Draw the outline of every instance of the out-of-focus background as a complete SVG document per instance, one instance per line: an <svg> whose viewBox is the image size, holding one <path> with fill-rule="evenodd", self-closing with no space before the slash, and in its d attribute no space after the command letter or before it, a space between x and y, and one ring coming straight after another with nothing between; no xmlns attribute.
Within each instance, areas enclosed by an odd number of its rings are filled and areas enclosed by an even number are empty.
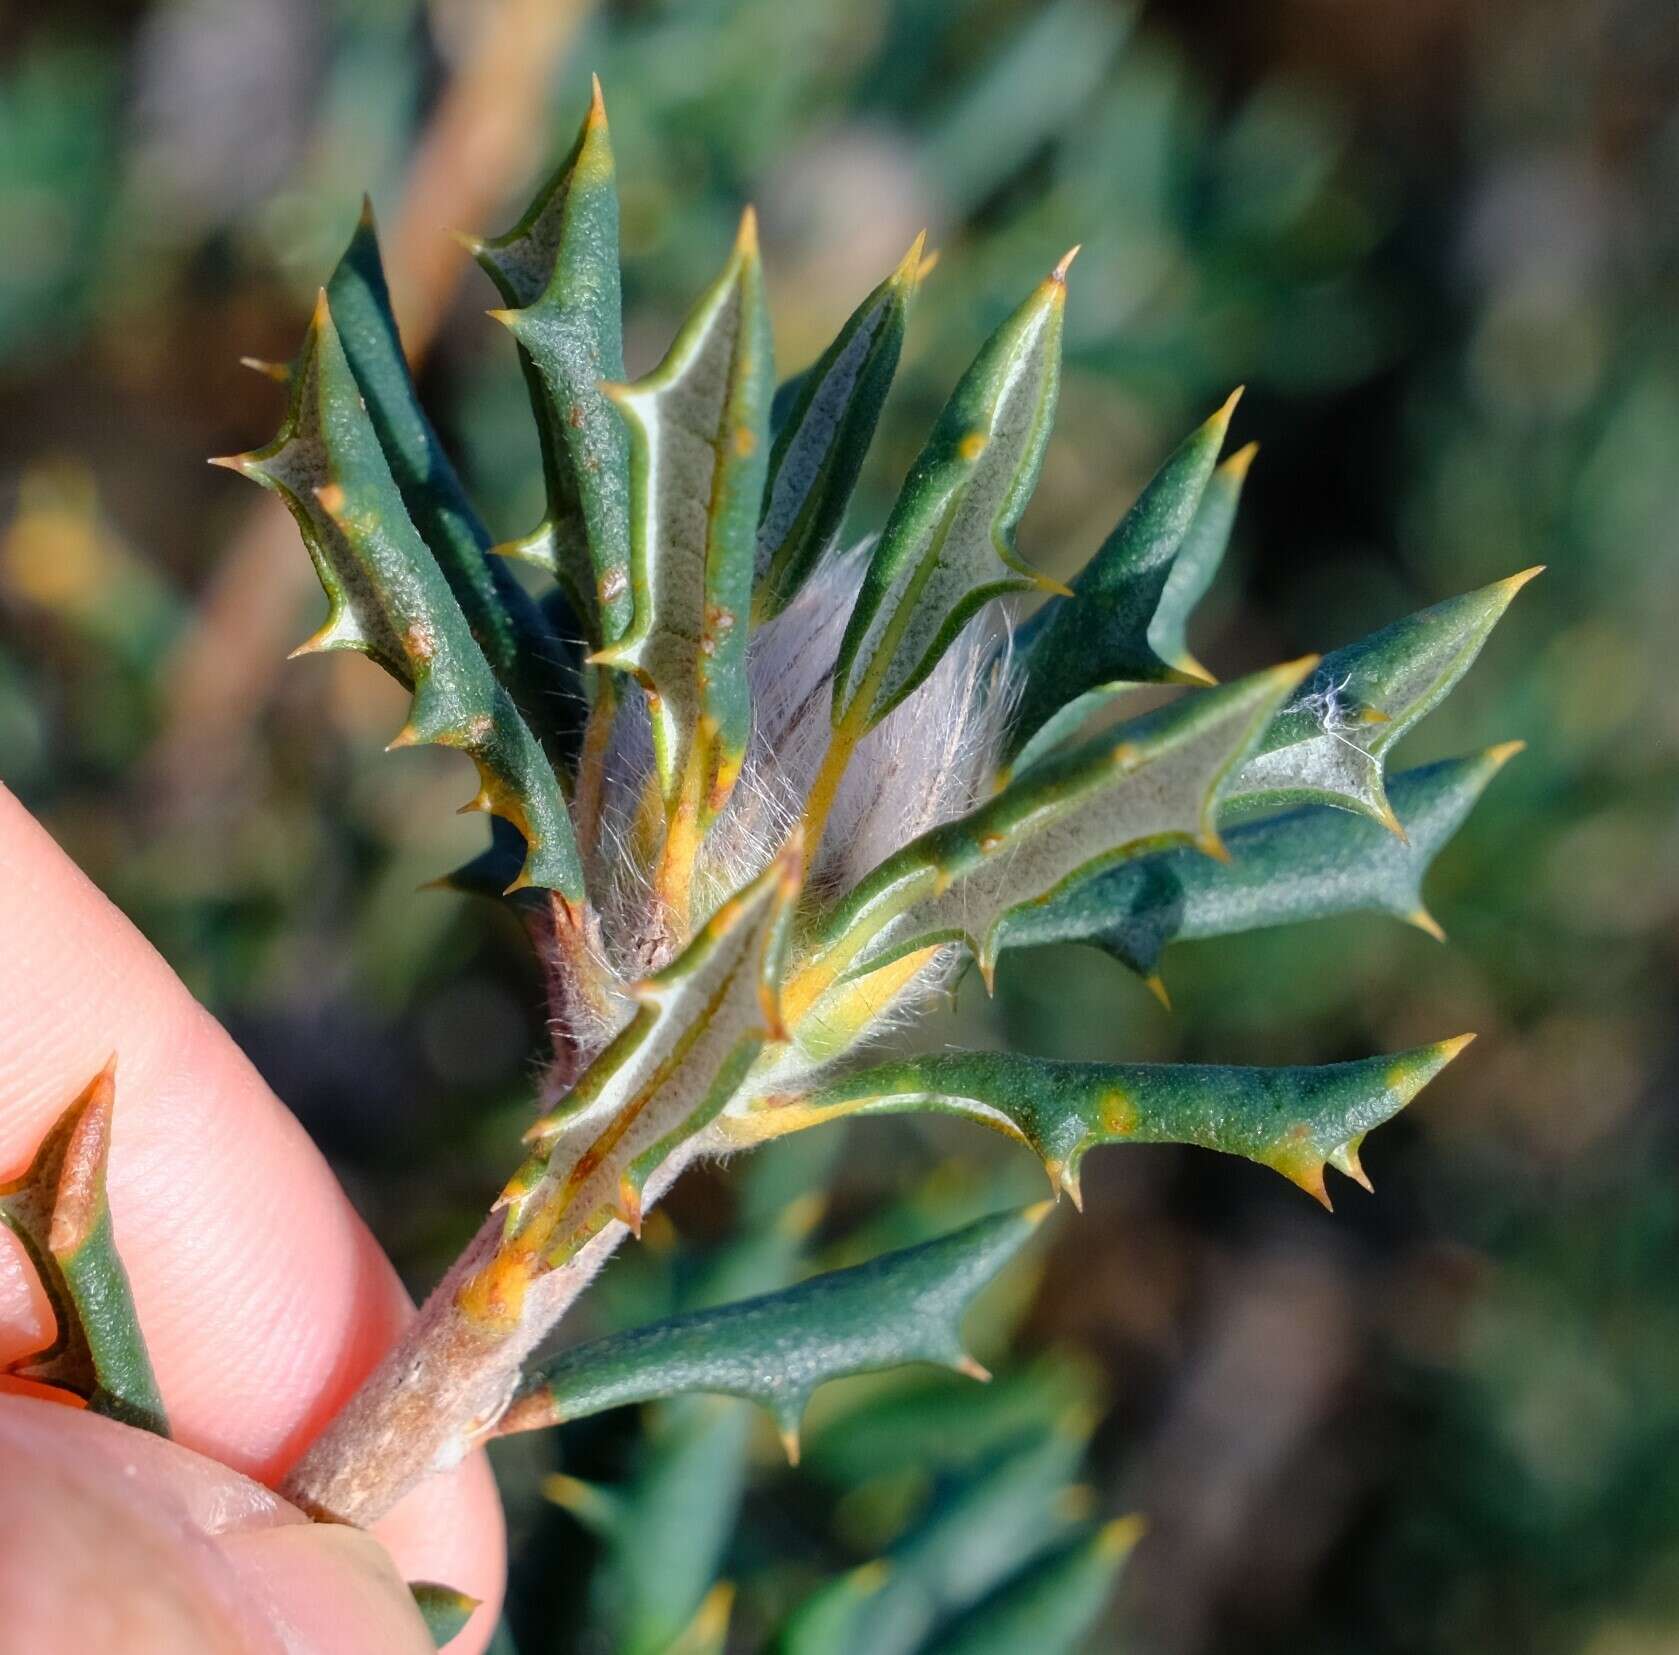
<svg viewBox="0 0 1679 1655"><path fill-rule="evenodd" d="M1434 873L1429 899L1452 944L1368 917L1169 951L1170 1016L1116 963L1073 950L1010 959L990 1006L966 983L950 1024L1061 1056L1326 1062L1477 1028L1481 1041L1367 1152L1375 1198L1341 1183L1334 1219L1256 1167L1167 1149L1098 1152L1037 1260L985 1315L982 1351L1019 1395L1048 1386L1095 1428L1079 1501L1153 1522L1092 1647L1147 1652L1650 1652L1679 1649L1679 679L1679 23L1670 0L1272 0L848 0L63 0L0 20L0 772L224 1020L319 1140L417 1289L442 1267L507 1167L542 1038L539 985L516 925L487 905L415 889L477 847L459 763L432 749L383 758L400 700L365 662L282 662L322 606L288 522L205 458L267 439L281 394L237 359L285 357L369 190L423 391L499 533L531 527L542 490L512 346L481 313L495 298L445 231L501 229L576 128L592 68L603 76L622 183L630 369L645 371L724 252L743 201L759 205L782 370L803 365L924 224L943 259L925 289L855 527L881 511L947 389L985 333L1076 240L1058 435L1021 544L1063 572L1087 556L1171 445L1241 382L1235 438L1261 442L1231 560L1192 642L1221 677L1356 636L1423 604L1544 562L1467 682L1407 744L1405 762L1527 739ZM510 1629L527 1652L657 1647L619 1628L685 1568L738 1582L740 1648L815 1582L893 1545L921 1495L913 1430L880 1469L843 1399L818 1406L810 1465L795 1478L743 1426L728 1460L683 1459L632 1414L500 1456L517 1542ZM589 1304L595 1329L669 1305L738 1219L852 1257L1041 1189L1027 1158L983 1134L879 1122L693 1179ZM658 1506L658 1475L681 1477L686 1526L643 1567L538 1492L560 1464Z"/></svg>

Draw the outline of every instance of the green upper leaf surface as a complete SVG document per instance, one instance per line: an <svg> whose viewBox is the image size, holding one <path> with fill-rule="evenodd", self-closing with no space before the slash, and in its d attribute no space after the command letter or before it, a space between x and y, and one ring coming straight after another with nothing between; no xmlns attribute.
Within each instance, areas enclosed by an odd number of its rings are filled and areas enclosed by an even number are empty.
<svg viewBox="0 0 1679 1655"><path fill-rule="evenodd" d="M1358 911L1382 911L1434 931L1420 890L1427 868L1469 813L1484 788L1520 744L1506 744L1481 753L1425 766L1391 778L1389 798L1405 837L1347 811L1311 806L1237 827L1224 836L1230 860L1224 864L1185 849L1167 850L1121 864L1073 887L1042 906L1021 909L1011 916L1002 939L1005 948L1078 940L1098 946L1143 976L1153 975L1164 947L1174 941L1216 937Z"/></svg>
<svg viewBox="0 0 1679 1655"><path fill-rule="evenodd" d="M1468 670L1518 590L1538 572L1536 568L1432 606L1396 622L1362 640L1324 656L1315 673L1280 712L1231 790L1230 804L1257 807L1319 802L1358 812L1394 826L1383 780L1383 764L1393 745L1446 696Z"/></svg>
<svg viewBox="0 0 1679 1655"><path fill-rule="evenodd" d="M1019 631L1021 699L1011 730L1008 757L1014 757L1059 714L1091 693L1116 685L1191 679L1205 681L1204 672L1186 672L1181 660L1165 659L1155 648L1152 632L1174 563L1195 521L1224 441L1235 395L1176 449L1073 583L1071 596L1050 599Z"/></svg>
<svg viewBox="0 0 1679 1655"><path fill-rule="evenodd" d="M746 655L758 519L768 458L768 417L773 383L769 326L754 221L749 212L726 268L691 313L661 365L643 381L609 389L629 428L631 459L631 562L634 616L629 632L597 658L634 671L648 688L657 768L668 801L695 765L702 822L725 803L744 755L752 721Z"/></svg>
<svg viewBox="0 0 1679 1655"><path fill-rule="evenodd" d="M839 533L897 367L910 303L918 283L923 241L919 236L900 267L862 302L818 361L776 395L775 428L758 531L753 617L759 623L786 608Z"/></svg>
<svg viewBox="0 0 1679 1655"><path fill-rule="evenodd" d="M532 1394L541 1413L556 1423L634 1402L692 1392L719 1392L755 1400L771 1412L785 1435L794 1436L811 1392L826 1380L917 1362L966 1366L959 1325L969 1302L1018 1251L1044 1214L1042 1206L992 1216L948 1236L847 1269L817 1276L793 1288L614 1335L568 1351L540 1369Z"/></svg>
<svg viewBox="0 0 1679 1655"><path fill-rule="evenodd" d="M1066 261L992 335L953 392L901 490L870 561L837 658L833 707L834 724L871 728L921 683L972 616L992 598L1046 583L1018 558L1014 533L1037 480L1054 415L1058 387Z"/></svg>
<svg viewBox="0 0 1679 1655"><path fill-rule="evenodd" d="M1469 1041L1467 1036L1385 1057L1314 1067L1275 1068L1067 1062L1003 1052L951 1052L881 1064L831 1082L790 1107L808 1111L813 1121L841 1113L941 1112L972 1118L1026 1142L1043 1161L1053 1180L1077 1199L1080 1163L1093 1145L1118 1142L1187 1144L1244 1157L1279 1171L1328 1205L1322 1172L1326 1163L1362 1181L1358 1150L1365 1135L1401 1110Z"/></svg>
<svg viewBox="0 0 1679 1655"><path fill-rule="evenodd" d="M53 1344L9 1364L5 1372L63 1388L83 1398L93 1411L166 1437L171 1433L138 1321L127 1275L116 1248L106 1190L114 1091L114 1063L98 1075L55 1123L20 1179L0 1185L0 1223L16 1235L36 1270L56 1319Z"/></svg>
<svg viewBox="0 0 1679 1655"><path fill-rule="evenodd" d="M596 648L616 642L631 623L628 436L600 386L623 377L618 195L605 111L597 82L591 107L570 153L511 232L469 245L510 308L496 313L518 343L540 437L548 499L546 520L533 534L499 549L537 562L555 574L586 621Z"/></svg>
<svg viewBox="0 0 1679 1655"><path fill-rule="evenodd" d="M548 618L520 585L503 559L489 557L490 537L419 402L397 331L370 206L364 213L326 288L338 337L367 406L367 412L411 521L438 563L486 659L529 718L540 718L542 732L572 724L578 699L575 660Z"/></svg>
<svg viewBox="0 0 1679 1655"><path fill-rule="evenodd" d="M584 885L570 818L548 757L479 647L451 587L410 519L338 335L324 291L291 376L291 402L280 433L269 446L228 463L279 494L295 517L330 603L327 621L299 652L355 648L371 656L413 693L409 720L392 745L435 743L462 749L476 761L482 786L475 804L513 822L527 843L518 883L556 888L572 901L581 900Z"/></svg>

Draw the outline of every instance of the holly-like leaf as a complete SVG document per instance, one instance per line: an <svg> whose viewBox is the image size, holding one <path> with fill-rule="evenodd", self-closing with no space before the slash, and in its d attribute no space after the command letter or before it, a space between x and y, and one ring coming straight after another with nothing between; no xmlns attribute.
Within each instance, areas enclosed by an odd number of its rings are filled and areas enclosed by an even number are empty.
<svg viewBox="0 0 1679 1655"><path fill-rule="evenodd" d="M410 1583L410 1591L436 1647L440 1649L448 1645L462 1630L481 1601L455 1589L438 1583L420 1581Z"/></svg>
<svg viewBox="0 0 1679 1655"><path fill-rule="evenodd" d="M1046 904L1016 911L1002 936L1005 948L1075 941L1098 946L1144 977L1162 994L1156 967L1163 949L1172 941L1210 938L1359 911L1387 912L1436 936L1444 936L1424 905L1421 886L1429 865L1462 823L1493 776L1522 745L1519 741L1405 772L1389 782L1389 798L1405 837L1343 810L1312 806L1236 827L1224 836L1230 860L1223 864L1180 848L1130 860L1073 887Z"/></svg>
<svg viewBox="0 0 1679 1655"><path fill-rule="evenodd" d="M290 404L279 435L265 448L220 462L278 493L296 520L329 601L328 620L297 653L351 648L370 655L413 694L408 721L391 746L433 743L461 749L474 758L481 788L471 805L510 820L525 840L526 853L516 884L550 886L575 903L583 898L583 880L569 814L544 750L481 651L447 581L411 522L339 337L323 290L292 374Z"/></svg>
<svg viewBox="0 0 1679 1655"><path fill-rule="evenodd" d="M1038 478L1056 405L1068 255L1022 306L994 332L953 392L901 490L872 557L839 650L833 701L834 726L859 735L879 722L926 678L971 617L991 599L1037 586L1064 590L1021 562L1013 535Z"/></svg>
<svg viewBox="0 0 1679 1655"><path fill-rule="evenodd" d="M115 1095L114 1058L56 1121L20 1179L0 1185L0 1222L16 1235L38 1275L57 1321L54 1341L46 1350L25 1355L4 1369L10 1375L59 1387L84 1399L92 1411L166 1437L170 1431L135 1310L127 1275L116 1247L106 1191L106 1179Z"/></svg>
<svg viewBox="0 0 1679 1655"><path fill-rule="evenodd" d="M957 940L971 950L989 981L1005 919L1022 905L1048 901L1069 881L1124 856L1186 839L1220 855L1215 819L1220 794L1257 742L1279 704L1317 662L1311 656L1216 689L1200 691L1127 726L1122 740L1103 738L1042 762L971 813L920 837L866 876L823 929L827 957L855 977L934 944Z"/></svg>
<svg viewBox="0 0 1679 1655"><path fill-rule="evenodd" d="M771 345L754 217L748 209L726 268L692 311L660 367L637 384L606 387L629 428L631 462L631 569L635 616L628 632L595 659L634 672L648 690L656 762L673 834L685 835L689 867L693 842L728 799L743 759L752 721L746 652L757 526L768 455L768 416L772 387Z"/></svg>
<svg viewBox="0 0 1679 1655"><path fill-rule="evenodd" d="M987 1218L938 1240L816 1277L786 1290L627 1331L576 1348L543 1365L503 1421L502 1430L531 1429L646 1400L695 1392L717 1392L751 1399L770 1411L795 1459L799 1423L812 1391L828 1380L922 1361L976 1372L961 1343L960 1321L970 1301L1013 1257L1048 1211L1048 1203Z"/></svg>
<svg viewBox="0 0 1679 1655"><path fill-rule="evenodd" d="M339 339L408 515L440 567L483 654L528 719L538 720L540 730L570 739L576 732L579 693L575 652L520 584L504 560L488 556L491 539L418 399L402 347L387 285L370 204L364 202L363 216L327 285L328 302Z"/></svg>
<svg viewBox="0 0 1679 1655"><path fill-rule="evenodd" d="M1230 792L1230 804L1256 808L1316 802L1358 812L1400 832L1383 782L1383 764L1394 744L1449 693L1471 665L1518 590L1541 571L1537 567L1419 611L1354 644L1325 655L1314 674L1280 712Z"/></svg>
<svg viewBox="0 0 1679 1655"><path fill-rule="evenodd" d="M758 532L753 613L754 624L773 618L789 604L838 535L898 364L909 307L920 278L925 237L919 235L897 270L862 302L821 357L790 386L777 392L775 426Z"/></svg>
<svg viewBox="0 0 1679 1655"><path fill-rule="evenodd" d="M1107 1143L1177 1143L1241 1156L1280 1172L1329 1207L1323 1172L1327 1164L1367 1186L1358 1155L1367 1132L1396 1115L1474 1037L1464 1036L1389 1056L1314 1067L1259 1067L1088 1063L1053 1060L1003 1052L948 1052L876 1065L833 1081L784 1105L791 1129L848 1114L949 1113L978 1121L1025 1143L1042 1159L1053 1181L1079 1202L1079 1166L1090 1147Z"/></svg>
<svg viewBox="0 0 1679 1655"><path fill-rule="evenodd" d="M1019 631L1020 703L1012 723L1007 756L1014 758L1042 735L1052 742L1122 686L1153 682L1210 682L1203 670L1186 670L1180 661L1161 656L1152 633L1174 563L1195 521L1225 439L1239 390L1170 455L1073 584L1070 597L1050 599Z"/></svg>
<svg viewBox="0 0 1679 1655"><path fill-rule="evenodd" d="M1028 1648L1036 1655L1075 1655L1087 1647L1086 1639L1110 1601L1116 1581L1146 1526L1139 1517L1121 1517L1056 1548L1009 1580L945 1628L926 1646L925 1655L1015 1655Z"/></svg>
<svg viewBox="0 0 1679 1655"><path fill-rule="evenodd" d="M722 906L670 966L630 989L639 1006L631 1021L582 1076L558 1109L540 1119L525 1135L533 1152L506 1187L499 1203L506 1214L502 1248L461 1289L460 1302L470 1316L496 1327L515 1319L530 1279L564 1261L614 1219L639 1232L645 1182L676 1148L710 1124L733 1095L766 1041L784 1039L779 998L791 917L803 871L797 837L763 874Z"/></svg>
<svg viewBox="0 0 1679 1655"><path fill-rule="evenodd" d="M534 561L554 574L587 624L596 648L619 640L631 620L628 439L622 423L599 387L623 376L618 195L604 104L597 79L591 105L571 151L512 230L500 237L466 243L500 291L507 308L490 313L514 333L538 428L547 494L546 520L532 533L497 550Z"/></svg>

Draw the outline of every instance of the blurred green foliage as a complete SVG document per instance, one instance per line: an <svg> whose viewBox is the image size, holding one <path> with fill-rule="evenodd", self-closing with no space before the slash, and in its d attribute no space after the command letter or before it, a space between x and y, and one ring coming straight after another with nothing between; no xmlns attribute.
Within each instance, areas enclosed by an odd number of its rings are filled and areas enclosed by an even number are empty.
<svg viewBox="0 0 1679 1655"><path fill-rule="evenodd" d="M1373 916L1171 949L1172 1018L1116 963L1069 948L1004 962L994 1003L966 981L948 1019L968 1044L998 1032L1071 1058L1322 1061L1478 1027L1480 1044L1372 1154L1375 1201L1348 1195L1333 1222L1265 1173L1149 1149L1092 1155L1085 1204L998 1288L975 1347L1000 1376L987 1391L939 1376L848 1382L817 1400L799 1475L740 1404L699 1402L584 1422L552 1448L498 1450L516 1540L511 1622L522 1651L610 1649L692 1616L712 1579L734 1581L737 1637L765 1640L823 1585L888 1556L910 1582L994 1469L1071 1429L1036 1536L1141 1508L1153 1525L1092 1648L1149 1651L1657 1652L1679 1642L1679 1493L1666 1457L1679 1427L1675 1079L1679 1064L1679 696L1662 666L1679 618L1679 116L1679 50L1666 0L1503 0L1477 8L967 0L628 0L594 9L552 80L551 152L567 140L591 67L603 75L623 177L630 369L645 369L727 244L742 200L758 202L784 370L806 362L924 224L940 249L853 527L877 519L957 372L1026 284L1075 241L1062 422L1021 546L1062 573L1089 554L1178 435L1247 381L1235 439L1261 441L1227 577L1191 647L1223 678L1539 562L1550 565L1452 701L1398 757L1402 767L1516 736L1530 743L1432 873L1427 897L1451 948ZM240 650L242 607L279 606L288 644L306 635L319 600L299 583L220 585L248 503L199 457L249 446L273 425L279 394L235 368L239 355L282 356L366 189L389 220L414 151L485 15L476 0L95 0L0 32L0 773L133 916L296 1106L405 1270L423 1286L465 1236L527 1114L539 992L516 930L488 909L413 887L476 843L450 813L466 786L443 754L379 755L397 720L372 676ZM917 1241L1040 1188L1030 1160L950 1122L880 1121L817 1133L738 1172L698 1173L592 1296L580 1336ZM536 522L542 487L514 357L463 254L460 292L422 385L498 533ZM579 1544L585 1480L626 1505L681 1477L692 1482L668 1571L638 1581L604 1538ZM207 633L232 639L208 707L182 692L182 660ZM1011 1497L971 1544L976 1558L1027 1509ZM1001 1582L1001 1569L938 1600L950 1614Z"/></svg>

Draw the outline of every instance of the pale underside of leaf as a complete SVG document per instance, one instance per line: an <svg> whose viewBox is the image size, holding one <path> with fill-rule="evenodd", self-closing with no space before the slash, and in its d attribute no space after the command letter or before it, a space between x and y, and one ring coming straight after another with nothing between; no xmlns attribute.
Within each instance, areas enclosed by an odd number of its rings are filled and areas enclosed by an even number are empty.
<svg viewBox="0 0 1679 1655"><path fill-rule="evenodd" d="M1013 546L1014 530L1035 484L1055 411L1065 288L1063 264L989 340L947 405L901 491L874 553L842 644L835 676L835 726L869 729L923 681L972 615L992 598L1050 583L1022 563Z"/></svg>
<svg viewBox="0 0 1679 1655"><path fill-rule="evenodd" d="M596 656L603 663L632 670L648 690L656 763L668 808L692 773L702 823L719 810L732 788L748 738L751 714L745 663L757 518L764 480L771 364L768 328L753 222L748 214L730 262L684 325L664 362L645 381L607 388L628 423L631 451L631 566L635 618L627 635Z"/></svg>
<svg viewBox="0 0 1679 1655"><path fill-rule="evenodd" d="M1276 706L1316 662L1307 657L1220 689L1199 692L1140 722L1123 742L1103 740L1039 766L969 815L922 837L866 878L830 924L831 950L845 958L852 977L937 942L958 941L970 949L988 977L994 964L1002 921L1021 905L1049 899L1070 879L1129 852L1189 838L1216 853L1215 808L1222 788L1257 740Z"/></svg>

